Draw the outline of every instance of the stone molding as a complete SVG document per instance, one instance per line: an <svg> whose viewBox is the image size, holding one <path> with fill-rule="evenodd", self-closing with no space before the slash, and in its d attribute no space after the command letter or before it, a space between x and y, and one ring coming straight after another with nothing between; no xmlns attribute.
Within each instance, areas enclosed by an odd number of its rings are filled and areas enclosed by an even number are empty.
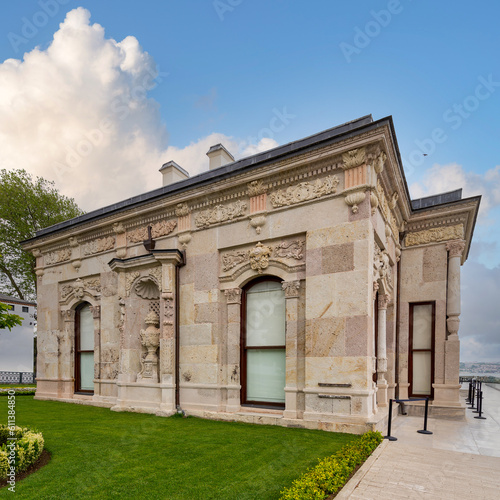
<svg viewBox="0 0 500 500"><path fill-rule="evenodd" d="M233 289L228 289L224 290L224 293L227 299L227 303L230 304L241 304L241 298L242 290L239 288L231 288Z"/></svg>
<svg viewBox="0 0 500 500"><path fill-rule="evenodd" d="M449 254L449 258L456 257L461 257L463 252L464 251L466 242L463 240L453 240L455 241L451 241L447 242L446 246L446 250L447 250Z"/></svg>
<svg viewBox="0 0 500 500"><path fill-rule="evenodd" d="M286 299L293 298L298 298L299 296L300 284L300 280L293 280L295 281L282 282L282 288L285 292L285 297Z"/></svg>
<svg viewBox="0 0 500 500"><path fill-rule="evenodd" d="M318 179L314 182L303 182L290 186L287 188L275 191L270 194L271 205L275 208L291 205L319 198L329 194L333 194L337 192L337 187L339 183L339 179L337 175L331 175L322 179Z"/></svg>
<svg viewBox="0 0 500 500"><path fill-rule="evenodd" d="M433 228L407 234L405 238L405 246L408 247L436 242L440 242L457 239L462 240L464 236L464 228L463 224L459 224L452 226L448 226Z"/></svg>

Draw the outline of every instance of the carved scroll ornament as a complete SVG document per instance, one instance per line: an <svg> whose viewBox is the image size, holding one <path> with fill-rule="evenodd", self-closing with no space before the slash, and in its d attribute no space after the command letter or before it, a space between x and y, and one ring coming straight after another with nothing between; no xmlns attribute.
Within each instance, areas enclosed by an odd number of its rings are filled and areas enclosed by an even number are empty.
<svg viewBox="0 0 500 500"><path fill-rule="evenodd" d="M271 193L270 197L272 205L275 208L283 206L287 206L298 203L318 198L330 194L335 193L339 180L337 176L329 176L322 179L318 179L314 182L303 182L275 192Z"/></svg>
<svg viewBox="0 0 500 500"><path fill-rule="evenodd" d="M48 253L44 255L44 265L51 265L56 264L62 262L69 261L71 258L71 248L66 248Z"/></svg>
<svg viewBox="0 0 500 500"><path fill-rule="evenodd" d="M246 203L237 200L236 202L225 205L217 205L216 207L202 211L195 216L195 223L197 227L202 228L225 221L232 220L238 217L245 215L246 207Z"/></svg>
<svg viewBox="0 0 500 500"><path fill-rule="evenodd" d="M170 234L174 230L177 225L177 221L169 221L163 220L156 223L151 226L151 234L152 238L156 238ZM127 239L133 243L142 242L148 239L148 226L144 226L131 231L127 235Z"/></svg>
<svg viewBox="0 0 500 500"><path fill-rule="evenodd" d="M463 224L458 224L458 225L434 228L407 234L405 240L406 247L429 243L460 239L464 239L464 229Z"/></svg>
<svg viewBox="0 0 500 500"><path fill-rule="evenodd" d="M115 245L115 238L112 236L104 238L98 239L89 242L83 245L83 254L86 256L91 255L102 252L108 250L113 249Z"/></svg>

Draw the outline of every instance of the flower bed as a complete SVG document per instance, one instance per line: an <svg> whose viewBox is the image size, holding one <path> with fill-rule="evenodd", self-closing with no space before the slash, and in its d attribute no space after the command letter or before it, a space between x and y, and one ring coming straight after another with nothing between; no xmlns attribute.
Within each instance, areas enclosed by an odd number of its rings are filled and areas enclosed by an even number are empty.
<svg viewBox="0 0 500 500"><path fill-rule="evenodd" d="M44 440L42 434L26 427L22 428L17 426L13 427L9 427L5 425L0 425L0 480L12 475L14 469L16 474L27 470L30 466L36 462L42 453L44 446ZM9 438L15 438L15 440L9 440Z"/></svg>
<svg viewBox="0 0 500 500"><path fill-rule="evenodd" d="M360 439L351 444L345 446L335 454L319 461L318 465L308 471L292 483L292 485L281 492L280 500L322 500L335 493L346 484L352 474L371 454L377 447L382 442L383 438L380 432L367 432Z"/></svg>

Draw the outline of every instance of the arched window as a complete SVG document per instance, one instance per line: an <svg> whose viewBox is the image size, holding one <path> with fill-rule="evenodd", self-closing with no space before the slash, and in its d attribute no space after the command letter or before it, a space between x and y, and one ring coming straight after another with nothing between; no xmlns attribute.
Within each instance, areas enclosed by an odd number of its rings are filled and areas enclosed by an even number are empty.
<svg viewBox="0 0 500 500"><path fill-rule="evenodd" d="M242 391L241 404L256 406L284 407L285 399L285 380L286 376L285 363L285 328L286 324L285 307L285 295L280 281L268 277L251 282L244 290L242 308L242 336L241 340L242 352Z"/></svg>
<svg viewBox="0 0 500 500"><path fill-rule="evenodd" d="M92 312L88 303L83 303L76 308L75 325L75 392L85 393L89 393L93 394L94 390L94 322Z"/></svg>

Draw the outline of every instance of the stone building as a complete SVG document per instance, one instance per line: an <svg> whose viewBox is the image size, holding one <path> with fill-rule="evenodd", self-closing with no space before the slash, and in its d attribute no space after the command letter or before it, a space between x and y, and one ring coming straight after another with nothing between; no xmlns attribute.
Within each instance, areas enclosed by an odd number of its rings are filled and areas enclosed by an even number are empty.
<svg viewBox="0 0 500 500"><path fill-rule="evenodd" d="M38 279L38 398L107 406L116 411L129 410L169 415L180 409L202 417L357 432L384 426L389 398L429 396L434 414L459 415L464 411L459 399L459 357L460 267L467 257L481 198L461 199L461 190L411 202L391 117L374 121L369 115L295 142L236 161L220 143L208 151L210 170L192 177L172 160L161 168L164 187L39 231L36 237L23 243L35 256Z"/></svg>

